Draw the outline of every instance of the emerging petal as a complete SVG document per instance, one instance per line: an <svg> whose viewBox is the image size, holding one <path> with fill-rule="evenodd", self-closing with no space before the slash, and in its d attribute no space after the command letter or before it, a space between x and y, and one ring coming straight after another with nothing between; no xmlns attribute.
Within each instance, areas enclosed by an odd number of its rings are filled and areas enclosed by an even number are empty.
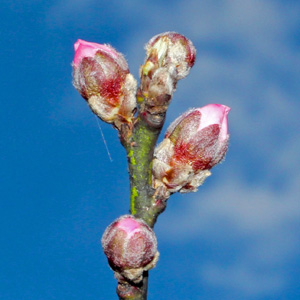
<svg viewBox="0 0 300 300"><path fill-rule="evenodd" d="M94 57L96 53L100 50L108 54L114 58L116 59L118 58L118 54L115 49L108 45L89 42L79 39L78 39L76 43L74 45L75 54L73 64L74 62L75 67L77 67L83 58L88 57Z"/></svg>
<svg viewBox="0 0 300 300"><path fill-rule="evenodd" d="M158 257L156 236L152 229L142 220L130 215L124 215L116 220L106 228L101 241L102 243L103 249L113 270L121 276L125 277L130 280L138 283L142 278L143 271L154 267Z"/></svg>
<svg viewBox="0 0 300 300"><path fill-rule="evenodd" d="M203 183L206 177L210 175L210 169L223 159L227 151L229 138L228 129L227 116L230 108L224 105L216 104L210 104L201 108L193 109L188 111L176 119L169 127L162 143L156 148L154 156L153 166L154 186L165 185L170 194L177 191L183 192L196 191L198 186Z"/></svg>
<svg viewBox="0 0 300 300"><path fill-rule="evenodd" d="M202 118L201 116L201 121L199 129L200 130L210 125L215 124L222 126L223 130L227 132L228 128L227 121L227 115L230 110L230 108L224 105L216 104L210 104L198 109L197 110L201 112Z"/></svg>
<svg viewBox="0 0 300 300"><path fill-rule="evenodd" d="M136 81L129 71L128 65L123 55L109 45L105 45L79 40L74 44L75 54L73 64L73 85L88 103L92 111L105 122L113 123L115 127L120 129L123 123L130 124L132 121L134 112L136 105L135 94L136 96Z"/></svg>

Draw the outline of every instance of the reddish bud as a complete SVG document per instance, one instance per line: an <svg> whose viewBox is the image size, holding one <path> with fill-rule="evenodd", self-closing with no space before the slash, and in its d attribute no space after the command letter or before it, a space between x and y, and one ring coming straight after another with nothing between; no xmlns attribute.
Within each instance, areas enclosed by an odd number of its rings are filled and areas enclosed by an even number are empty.
<svg viewBox="0 0 300 300"><path fill-rule="evenodd" d="M155 150L153 165L153 173L156 185L164 184L170 192L174 192L178 191L183 192L197 191L197 187L203 183L206 177L211 174L209 170L223 159L227 150L229 137L227 116L230 108L226 106L217 104L211 104L200 108L191 110L182 115L173 122L168 129L164 140Z"/></svg>
<svg viewBox="0 0 300 300"><path fill-rule="evenodd" d="M140 281L143 271L154 267L158 257L156 236L151 228L142 220L138 219L131 215L124 215L116 220L110 225L108 226L103 235L102 242L103 249L113 270L117 272L122 276L133 281Z"/></svg>
<svg viewBox="0 0 300 300"><path fill-rule="evenodd" d="M118 128L118 123L126 122L130 122L132 117L132 113L136 106L135 96L136 90L136 81L129 72L128 66L124 56L109 45L103 45L79 40L74 44L75 54L73 64L73 84L83 98L87 100L93 112L99 116L104 121L111 123L115 123Z"/></svg>

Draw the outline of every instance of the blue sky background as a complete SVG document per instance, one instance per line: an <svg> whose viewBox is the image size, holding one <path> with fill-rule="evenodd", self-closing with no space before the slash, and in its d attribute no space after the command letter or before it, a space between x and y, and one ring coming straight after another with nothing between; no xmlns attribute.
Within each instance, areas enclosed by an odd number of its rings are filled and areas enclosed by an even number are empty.
<svg viewBox="0 0 300 300"><path fill-rule="evenodd" d="M71 84L71 64L73 57L73 44L78 38L99 43L109 43L126 55L131 71L137 79L139 66L144 60L143 46L153 35L170 30L179 32L192 40L198 51L196 63L189 76L180 82L168 112L166 126L181 113L192 107L200 107L210 103L220 103L230 106L229 125L231 136L230 148L225 162L212 170L213 174L197 192L186 195L175 195L170 198L167 210L161 215L155 228L158 239L161 258L156 268L150 272L149 299L179 300L184 299L253 300L300 299L300 200L300 116L300 2L289 0L186 0L182 1L102 0L13 1L2 0L0 6L1 42L1 99L0 188L1 195L0 242L0 300L34 300L117 299L115 292L116 282L102 252L100 239L107 225L129 209L129 187L125 154L117 138L117 132L103 122L101 126L113 161L109 159L96 119L86 104Z"/></svg>

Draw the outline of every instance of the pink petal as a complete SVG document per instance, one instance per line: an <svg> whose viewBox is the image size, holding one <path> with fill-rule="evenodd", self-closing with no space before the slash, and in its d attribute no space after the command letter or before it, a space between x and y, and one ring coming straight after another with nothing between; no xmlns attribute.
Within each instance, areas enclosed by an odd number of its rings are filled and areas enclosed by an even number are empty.
<svg viewBox="0 0 300 300"><path fill-rule="evenodd" d="M221 128L219 136L219 140L220 142L224 141L228 139L228 120L227 116L230 110L230 108L226 106L224 106L225 108L223 121L221 125Z"/></svg>
<svg viewBox="0 0 300 300"><path fill-rule="evenodd" d="M128 217L121 220L120 221L118 225L119 228L124 230L125 232L130 233L131 233L140 227L140 225L135 219Z"/></svg>
<svg viewBox="0 0 300 300"><path fill-rule="evenodd" d="M74 44L75 54L73 63L76 68L84 57L92 57L100 50L107 53L114 58L118 58L117 54L113 48L109 46L102 44L93 43L78 39L76 43Z"/></svg>
<svg viewBox="0 0 300 300"><path fill-rule="evenodd" d="M228 136L228 130L227 115L230 110L230 108L224 105L216 104L210 104L198 109L201 113L202 114L201 118L201 122L198 130L200 130L208 126L213 124L217 124L221 126L220 138L223 139Z"/></svg>

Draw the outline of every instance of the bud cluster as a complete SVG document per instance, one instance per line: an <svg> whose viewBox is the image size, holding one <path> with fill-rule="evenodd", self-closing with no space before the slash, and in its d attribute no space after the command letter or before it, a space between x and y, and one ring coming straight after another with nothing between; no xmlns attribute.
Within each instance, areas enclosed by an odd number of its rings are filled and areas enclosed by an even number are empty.
<svg viewBox="0 0 300 300"><path fill-rule="evenodd" d="M156 264L159 255L157 251L157 242L156 237L152 229L142 220L138 219L131 215L124 215L116 220L110 225L108 226L103 235L102 240L102 246L111 267L114 271L118 280L128 280L137 283L142 280L142 276L143 272L153 268Z"/></svg>
<svg viewBox="0 0 300 300"><path fill-rule="evenodd" d="M128 65L123 55L109 45L93 43L79 40L74 44L75 52L73 63L73 85L88 103L93 112L105 122L113 124L119 131L121 142L127 151L132 194L131 201L131 210L144 218L149 224L153 225L157 217L166 208L166 201L171 194L177 192L185 193L198 191L197 189L211 173L210 170L224 158L227 151L229 138L227 116L230 110L226 105L210 104L203 107L189 110L176 119L169 127L162 142L154 149L155 144L165 119L165 115L178 81L187 76L195 62L196 51L191 41L176 32L167 32L154 36L146 45L146 60L140 68L140 86L138 90L136 81L129 71ZM155 233L143 220L131 215L123 215L106 228L101 240L103 249L119 283L118 290L119 299L145 299L147 285L143 287L147 280L143 281L143 273L156 266L159 255ZM138 115L133 116L138 109ZM141 292L145 294L141 298Z"/></svg>
<svg viewBox="0 0 300 300"><path fill-rule="evenodd" d="M176 88L177 81L187 76L191 68L194 64L196 55L196 51L191 41L182 35L174 32L166 32L155 36L149 41L145 47L146 49L146 56L145 63L140 67L141 86L139 94L141 105L141 110L146 121L153 127L161 127L163 123L166 111L173 94Z"/></svg>
<svg viewBox="0 0 300 300"><path fill-rule="evenodd" d="M230 109L229 107L217 104L211 104L200 108L190 110L182 115L173 122L168 129L164 139L155 149L153 164L154 187L164 186L170 194L179 191L183 193L197 191L197 189L210 174L210 169L221 161L225 156L228 146L229 135L228 130L227 115Z"/></svg>
<svg viewBox="0 0 300 300"><path fill-rule="evenodd" d="M74 45L75 51L75 55L73 63L73 83L75 87L85 100L86 99L92 111L104 121L109 123L113 123L116 127L120 128L121 124L126 123L131 123L136 105L136 81L129 72L128 65L123 55L109 45L104 45L78 40Z"/></svg>

